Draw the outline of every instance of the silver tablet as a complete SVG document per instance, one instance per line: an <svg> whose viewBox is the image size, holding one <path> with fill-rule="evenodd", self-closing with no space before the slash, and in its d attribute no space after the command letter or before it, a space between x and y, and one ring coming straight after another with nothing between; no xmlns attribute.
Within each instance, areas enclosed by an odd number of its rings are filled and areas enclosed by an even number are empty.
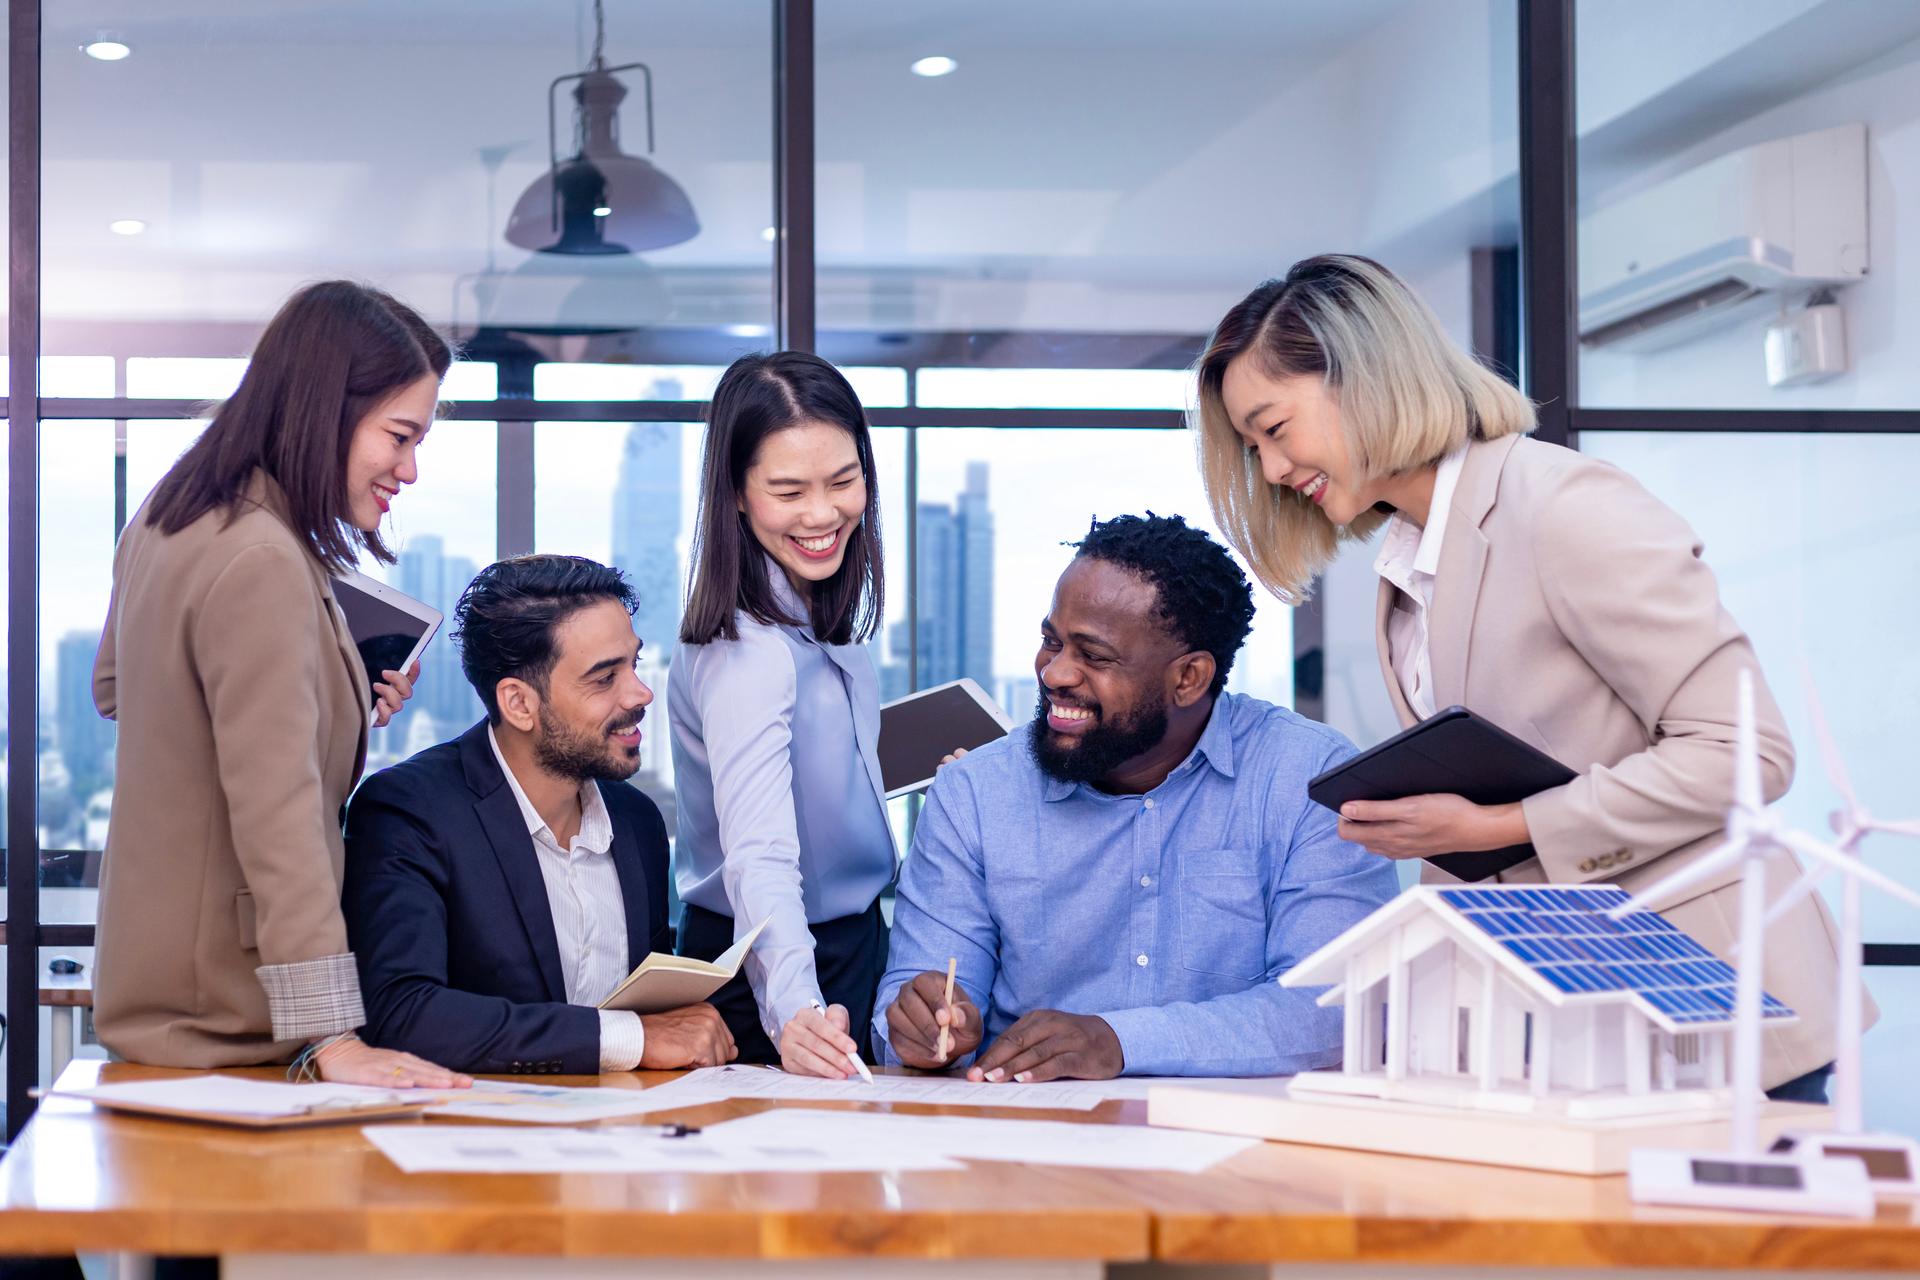
<svg viewBox="0 0 1920 1280"><path fill-rule="evenodd" d="M370 684L383 682L385 670L404 671L423 653L443 620L442 613L390 586L361 573L355 572L334 579L334 593L367 670Z"/></svg>
<svg viewBox="0 0 1920 1280"><path fill-rule="evenodd" d="M960 679L926 689L882 706L878 757L888 800L929 787L942 758L961 748L970 750L1006 736L1015 725L1008 715L972 679Z"/></svg>

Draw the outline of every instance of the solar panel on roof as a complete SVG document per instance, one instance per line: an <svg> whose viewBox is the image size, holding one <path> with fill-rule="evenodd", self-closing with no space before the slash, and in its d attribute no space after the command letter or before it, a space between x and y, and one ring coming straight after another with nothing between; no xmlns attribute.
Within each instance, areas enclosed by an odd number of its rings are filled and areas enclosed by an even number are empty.
<svg viewBox="0 0 1920 1280"><path fill-rule="evenodd" d="M1561 992L1574 995L1631 990L1677 1024L1726 1022L1732 1015L1736 997L1737 971L1669 922L1651 912L1637 911L1615 921L1605 913L1629 900L1625 891L1610 887L1531 886L1438 890L1439 897ZM1791 1017L1788 1006L1762 992L1762 1018Z"/></svg>

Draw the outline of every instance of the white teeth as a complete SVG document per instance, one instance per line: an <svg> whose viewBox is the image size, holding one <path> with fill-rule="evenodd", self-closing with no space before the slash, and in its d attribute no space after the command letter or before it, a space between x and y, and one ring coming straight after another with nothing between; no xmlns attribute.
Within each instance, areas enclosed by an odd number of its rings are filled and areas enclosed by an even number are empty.
<svg viewBox="0 0 1920 1280"><path fill-rule="evenodd" d="M1094 713L1089 709L1067 707L1049 700L1050 713L1057 718L1064 720L1075 721L1090 719Z"/></svg>
<svg viewBox="0 0 1920 1280"><path fill-rule="evenodd" d="M1321 473L1300 491L1303 496L1310 499L1316 496L1328 483L1328 478L1325 473Z"/></svg>
<svg viewBox="0 0 1920 1280"><path fill-rule="evenodd" d="M823 537L810 539L797 537L793 540L803 548L811 552L821 552L831 549L837 538L837 533Z"/></svg>

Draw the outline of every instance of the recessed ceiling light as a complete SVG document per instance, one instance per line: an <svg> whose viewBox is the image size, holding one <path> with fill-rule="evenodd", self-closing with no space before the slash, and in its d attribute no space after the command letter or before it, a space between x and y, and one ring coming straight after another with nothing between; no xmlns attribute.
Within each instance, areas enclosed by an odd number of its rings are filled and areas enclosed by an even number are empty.
<svg viewBox="0 0 1920 1280"><path fill-rule="evenodd" d="M919 59L912 63L910 69L915 74L928 78L945 76L957 69L958 64L955 59L945 56L927 56Z"/></svg>
<svg viewBox="0 0 1920 1280"><path fill-rule="evenodd" d="M132 51L129 45L116 40L101 39L82 45L83 52L97 60L110 62L122 60L130 56Z"/></svg>
<svg viewBox="0 0 1920 1280"><path fill-rule="evenodd" d="M601 205L595 207L592 211L593 216L603 218L610 216L612 212L611 206Z"/></svg>
<svg viewBox="0 0 1920 1280"><path fill-rule="evenodd" d="M762 240L769 243L774 242L777 238L777 234L776 230L773 226L769 226L762 229L760 236Z"/></svg>
<svg viewBox="0 0 1920 1280"><path fill-rule="evenodd" d="M120 219L109 223L109 230L116 234L124 236L135 236L143 233L147 228L147 223L138 219Z"/></svg>

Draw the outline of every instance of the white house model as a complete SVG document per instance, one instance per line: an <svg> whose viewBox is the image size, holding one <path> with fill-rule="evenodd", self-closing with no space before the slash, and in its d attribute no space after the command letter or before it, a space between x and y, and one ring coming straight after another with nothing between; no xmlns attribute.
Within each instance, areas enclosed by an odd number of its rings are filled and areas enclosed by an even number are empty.
<svg viewBox="0 0 1920 1280"><path fill-rule="evenodd" d="M1331 984L1318 1003L1344 1005L1344 1069L1303 1073L1290 1084L1294 1099L1334 1095L1587 1120L1726 1109L1736 976L1734 969L1663 918L1642 910L1612 921L1605 913L1629 901L1627 893L1609 886L1421 885L1403 893L1295 966L1280 980L1288 987ZM1762 1000L1765 1019L1792 1019L1792 1011L1769 995Z"/></svg>

